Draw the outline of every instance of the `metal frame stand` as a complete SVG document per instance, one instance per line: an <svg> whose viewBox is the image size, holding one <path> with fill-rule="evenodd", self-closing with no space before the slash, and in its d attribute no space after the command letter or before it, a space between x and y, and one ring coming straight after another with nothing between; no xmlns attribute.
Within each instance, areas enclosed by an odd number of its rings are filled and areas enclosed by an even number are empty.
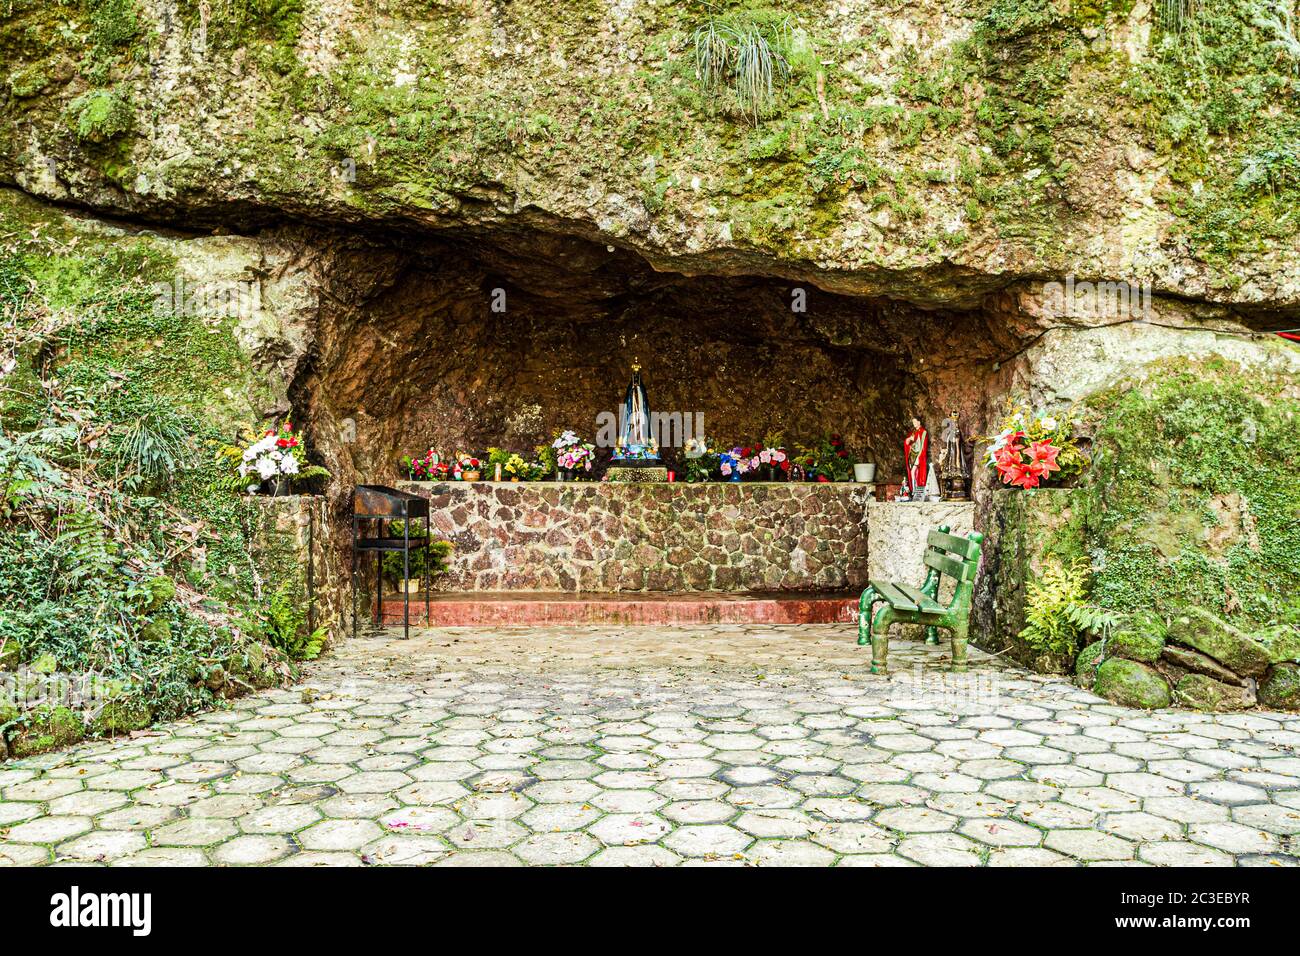
<svg viewBox="0 0 1300 956"><path fill-rule="evenodd" d="M430 560L431 521L428 499L384 486L362 485L355 489L353 499L352 546L353 636L357 636L359 624L359 600L358 579L363 553L375 554L375 592L373 622L377 628L383 625L382 564L385 554L399 552L403 555L404 639L409 639L410 619L410 583L411 520L423 518L425 564L420 579L425 595L427 626L431 616L430 591L431 587ZM393 534L391 525L394 520L403 521L403 532L400 538ZM372 534L362 536L362 524L369 521ZM385 522L389 530L385 534Z"/></svg>

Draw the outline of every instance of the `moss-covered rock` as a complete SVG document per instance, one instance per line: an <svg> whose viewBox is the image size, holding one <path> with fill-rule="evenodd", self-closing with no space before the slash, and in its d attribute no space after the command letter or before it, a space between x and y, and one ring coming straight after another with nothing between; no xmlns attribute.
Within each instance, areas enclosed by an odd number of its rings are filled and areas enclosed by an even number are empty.
<svg viewBox="0 0 1300 956"><path fill-rule="evenodd" d="M109 735L125 733L147 727L153 722L152 712L146 703L138 699L133 698L124 700L111 700L105 703L92 724L93 733Z"/></svg>
<svg viewBox="0 0 1300 956"><path fill-rule="evenodd" d="M1178 676L1185 672L1201 673L1221 681L1234 684L1239 682L1237 675L1213 659L1198 651L1173 644L1166 644L1163 649L1161 659L1165 666Z"/></svg>
<svg viewBox="0 0 1300 956"><path fill-rule="evenodd" d="M85 725L80 715L65 706L46 711L40 711L29 716L26 724L10 740L9 748L13 757L24 757L71 745L85 738Z"/></svg>
<svg viewBox="0 0 1300 956"><path fill-rule="evenodd" d="M95 143L105 143L130 131L134 122L134 114L129 101L114 91L106 90L94 90L82 95L69 104L69 112L78 138Z"/></svg>
<svg viewBox="0 0 1300 956"><path fill-rule="evenodd" d="M1108 644L1108 655L1115 657L1121 657L1140 662L1153 663L1159 659L1165 644L1166 634L1166 627L1162 617L1152 612L1140 612L1130 616L1123 627L1119 629L1112 635Z"/></svg>
<svg viewBox="0 0 1300 956"><path fill-rule="evenodd" d="M1113 658L1105 661L1098 668L1093 689L1095 693L1115 703L1149 710L1168 706L1171 701L1169 684L1156 670L1141 663L1121 658Z"/></svg>
<svg viewBox="0 0 1300 956"><path fill-rule="evenodd" d="M166 643L172 639L172 629L169 621L162 618L155 618L147 623L140 631L141 640L154 643Z"/></svg>
<svg viewBox="0 0 1300 956"><path fill-rule="evenodd" d="M1300 710L1300 665L1292 663L1281 663L1273 666L1264 680L1260 683L1258 691L1258 700L1261 705L1275 709Z"/></svg>
<svg viewBox="0 0 1300 956"><path fill-rule="evenodd" d="M1249 677L1261 677L1271 663L1267 649L1250 635L1202 608L1188 608L1169 624L1168 639L1201 651L1238 675Z"/></svg>
<svg viewBox="0 0 1300 956"><path fill-rule="evenodd" d="M1095 684L1097 670L1102 661L1105 646L1103 642L1098 641L1084 647L1080 652L1075 663L1075 675L1076 683L1083 687L1091 688Z"/></svg>
<svg viewBox="0 0 1300 956"><path fill-rule="evenodd" d="M176 590L175 584L169 577L159 576L149 580L146 585L146 589L149 595L147 609L151 613L157 612L169 601L175 596Z"/></svg>
<svg viewBox="0 0 1300 956"><path fill-rule="evenodd" d="M1300 663L1300 628L1293 625L1279 625L1255 632L1252 638L1261 645L1272 663L1289 662Z"/></svg>
<svg viewBox="0 0 1300 956"><path fill-rule="evenodd" d="M1249 687L1224 683L1204 674L1190 673L1179 678L1174 690L1174 699L1176 703L1204 711L1233 711L1246 709L1255 705L1255 693Z"/></svg>

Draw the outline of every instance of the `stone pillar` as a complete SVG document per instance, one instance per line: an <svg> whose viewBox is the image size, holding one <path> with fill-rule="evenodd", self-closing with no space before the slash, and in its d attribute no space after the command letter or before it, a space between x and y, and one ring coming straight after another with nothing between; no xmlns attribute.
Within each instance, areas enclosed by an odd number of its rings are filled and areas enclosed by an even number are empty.
<svg viewBox="0 0 1300 956"><path fill-rule="evenodd" d="M1025 623L1026 583L1041 573L1045 560L1070 561L1083 554L1080 496L1072 489L984 490L980 495L975 520L985 537L981 567L974 594L972 641L986 651L1008 651L1013 660L1037 670L1063 670L1073 662L1040 660L1018 640Z"/></svg>

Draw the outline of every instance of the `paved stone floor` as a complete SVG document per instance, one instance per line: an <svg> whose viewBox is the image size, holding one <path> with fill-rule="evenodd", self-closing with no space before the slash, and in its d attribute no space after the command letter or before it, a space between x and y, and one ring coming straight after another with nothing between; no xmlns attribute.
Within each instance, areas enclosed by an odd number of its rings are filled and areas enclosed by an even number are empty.
<svg viewBox="0 0 1300 956"><path fill-rule="evenodd" d="M1210 715L1172 711L1147 714L1112 706L1064 681L1009 671L980 654L965 681L944 672L944 649L895 641L896 676L888 680L866 674L868 654L842 625L787 627L718 625L698 628L434 629L403 642L387 635L358 639L312 668L304 684L235 701L228 710L0 767L0 863L371 865L411 864L770 865L1297 865L1300 855L1300 714Z"/></svg>

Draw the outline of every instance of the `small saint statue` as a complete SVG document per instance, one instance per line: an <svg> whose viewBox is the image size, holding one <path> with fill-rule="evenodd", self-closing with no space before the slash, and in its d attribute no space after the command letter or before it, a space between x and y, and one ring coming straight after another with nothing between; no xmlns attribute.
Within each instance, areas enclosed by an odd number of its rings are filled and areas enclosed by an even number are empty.
<svg viewBox="0 0 1300 956"><path fill-rule="evenodd" d="M903 442L906 473L903 486L903 500L925 501L928 474L928 453L929 437L919 418L912 417L912 429Z"/></svg>
<svg viewBox="0 0 1300 956"><path fill-rule="evenodd" d="M964 448L964 442L958 419L958 411L954 408L948 417L944 419L941 434L941 447L938 458L939 474L941 482L942 496L944 500L968 500L967 484L969 477L969 467Z"/></svg>
<svg viewBox="0 0 1300 956"><path fill-rule="evenodd" d="M632 378L627 388L623 405L620 411L619 440L612 459L624 464L635 462L655 465L659 464L657 443L652 435L651 418L646 391L640 376L641 366L634 361Z"/></svg>

